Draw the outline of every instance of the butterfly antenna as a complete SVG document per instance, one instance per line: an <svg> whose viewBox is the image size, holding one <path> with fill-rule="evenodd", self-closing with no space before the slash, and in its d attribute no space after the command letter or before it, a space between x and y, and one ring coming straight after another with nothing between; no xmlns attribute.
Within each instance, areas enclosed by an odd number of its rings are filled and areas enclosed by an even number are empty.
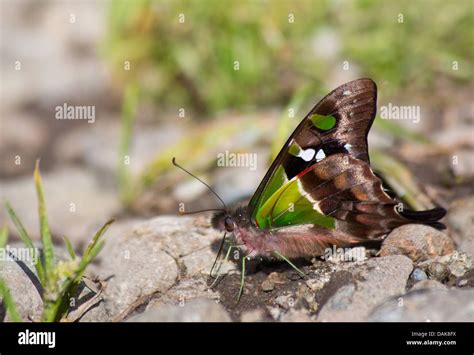
<svg viewBox="0 0 474 355"><path fill-rule="evenodd" d="M176 162L176 158L174 157L173 156L172 161L173 165L179 168L194 178L199 181L204 185L219 199L222 204L224 208L225 209L212 209L199 211L193 212L191 213L197 213L207 211L222 211L226 212L227 211L227 207L225 203L221 197L205 182L196 176L180 165ZM186 214L192 214L190 213L183 213Z"/></svg>
<svg viewBox="0 0 474 355"><path fill-rule="evenodd" d="M215 211L226 212L226 210L217 208L211 208L209 209L205 209L196 211L186 212L180 212L181 215L188 215L202 213L202 212Z"/></svg>

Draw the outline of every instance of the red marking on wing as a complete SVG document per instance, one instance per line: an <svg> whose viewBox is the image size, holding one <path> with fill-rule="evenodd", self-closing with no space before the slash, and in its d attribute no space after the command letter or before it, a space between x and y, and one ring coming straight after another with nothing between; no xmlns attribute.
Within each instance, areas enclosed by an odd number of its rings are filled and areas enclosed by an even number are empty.
<svg viewBox="0 0 474 355"><path fill-rule="evenodd" d="M304 175L311 170L312 170L317 163L315 163L304 170L297 175L298 178Z"/></svg>

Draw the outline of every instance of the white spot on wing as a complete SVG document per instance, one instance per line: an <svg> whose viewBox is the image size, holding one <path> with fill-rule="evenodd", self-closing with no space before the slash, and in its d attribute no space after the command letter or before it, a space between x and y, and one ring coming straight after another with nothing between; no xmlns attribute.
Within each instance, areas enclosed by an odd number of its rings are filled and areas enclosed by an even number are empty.
<svg viewBox="0 0 474 355"><path fill-rule="evenodd" d="M302 149L298 154L298 158L299 157L306 161L310 161L314 158L315 154L315 150L311 148L309 148L305 150Z"/></svg>
<svg viewBox="0 0 474 355"><path fill-rule="evenodd" d="M351 93L351 91L344 91L343 94L343 96L349 96Z"/></svg>
<svg viewBox="0 0 474 355"><path fill-rule="evenodd" d="M323 150L321 149L317 152L316 157L316 161L318 162L325 158L326 156Z"/></svg>

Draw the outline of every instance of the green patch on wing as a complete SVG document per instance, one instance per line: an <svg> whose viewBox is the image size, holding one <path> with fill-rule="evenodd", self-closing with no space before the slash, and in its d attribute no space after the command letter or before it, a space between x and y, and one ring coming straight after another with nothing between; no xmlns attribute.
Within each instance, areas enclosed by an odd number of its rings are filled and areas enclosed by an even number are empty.
<svg viewBox="0 0 474 355"><path fill-rule="evenodd" d="M252 216L255 221L256 218L256 214L261 207L278 189L286 184L288 180L286 173L283 166L279 165L276 169L274 173L269 180L261 196L258 201L258 204L254 211Z"/></svg>
<svg viewBox="0 0 474 355"><path fill-rule="evenodd" d="M324 116L317 114L313 114L310 118L310 119L315 127L322 130L327 131L331 129L335 126L336 122L336 118L332 115Z"/></svg>
<svg viewBox="0 0 474 355"><path fill-rule="evenodd" d="M302 196L298 185L300 180L296 177L281 186L267 199L262 203L256 211L255 219L259 227L265 229L283 227L291 225L308 224L316 224L331 229L335 228L335 219L324 215L314 210L313 205L308 199Z"/></svg>
<svg viewBox="0 0 474 355"><path fill-rule="evenodd" d="M293 142L290 146L288 150L288 153L292 155L297 157L301 151L301 147L295 142Z"/></svg>

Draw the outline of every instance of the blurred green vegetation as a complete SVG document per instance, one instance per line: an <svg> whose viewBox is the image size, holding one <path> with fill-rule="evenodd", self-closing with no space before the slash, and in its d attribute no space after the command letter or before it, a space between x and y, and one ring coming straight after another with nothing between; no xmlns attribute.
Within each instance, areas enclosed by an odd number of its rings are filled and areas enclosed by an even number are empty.
<svg viewBox="0 0 474 355"><path fill-rule="evenodd" d="M273 1L255 0L232 1L228 0L120 0L110 2L108 16L108 34L102 50L110 65L115 81L123 89L122 136L119 155L118 183L124 204L130 206L140 193L159 181L162 189L180 179L171 170L170 159L174 156L194 172L208 171L216 149L221 149L223 141L230 142L241 131L256 132L260 138L269 137L270 159L275 156L290 133L314 103L346 78L371 77L377 82L385 97L411 98L428 97L431 103L438 104L437 95L444 95L453 88L469 88L474 66L474 2L467 0L452 2L440 0L401 1L377 0L338 1L334 0L277 0ZM191 126L189 132L150 162L138 179L132 180L123 159L128 155L137 108L144 101L151 103L161 112L178 112L181 108L197 114L198 120L209 118L224 110L259 112L269 107L278 107L281 111L277 126L263 127L255 122L240 122L217 120L206 126ZM400 187L397 191L412 208L428 204L417 189L408 172L399 161L383 152L372 150L374 170L393 176L392 185ZM378 119L375 123L376 128L395 139L414 143L431 144L427 138L396 123ZM344 62L349 63L349 73L343 73ZM237 144L234 149L250 149Z"/></svg>
<svg viewBox="0 0 474 355"><path fill-rule="evenodd" d="M341 70L344 60L358 68L360 75L388 83L386 94L391 95L408 89L412 92L427 91L438 80L446 79L461 84L468 82L472 75L474 53L473 36L473 2L469 0L452 2L443 0L401 1L360 0L356 1L301 1L278 0L274 1L187 0L131 1L114 1L110 3L108 36L103 50L112 66L116 79L124 85L137 81L145 98L152 100L161 108L175 110L182 107L204 113L212 113L225 109L248 109L273 105L285 106L301 87L321 88L332 70ZM453 60L458 62L459 70L453 70ZM124 70L128 61L131 70ZM234 69L238 60L239 71Z"/></svg>

